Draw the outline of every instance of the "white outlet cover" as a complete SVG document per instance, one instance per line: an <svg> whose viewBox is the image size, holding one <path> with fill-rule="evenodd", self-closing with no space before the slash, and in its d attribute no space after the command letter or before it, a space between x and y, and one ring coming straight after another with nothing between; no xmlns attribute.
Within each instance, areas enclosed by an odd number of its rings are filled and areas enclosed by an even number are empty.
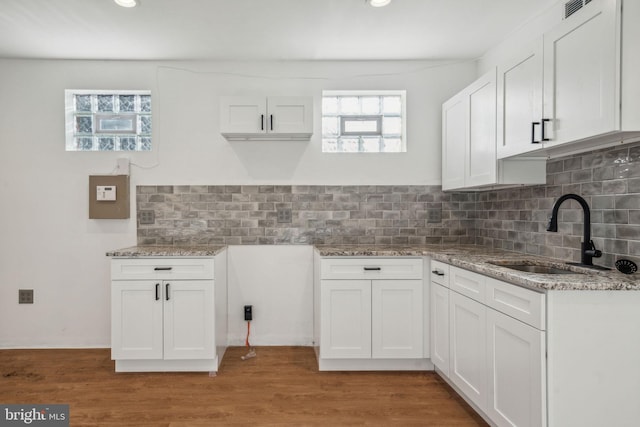
<svg viewBox="0 0 640 427"><path fill-rule="evenodd" d="M96 186L96 201L116 201L116 186Z"/></svg>

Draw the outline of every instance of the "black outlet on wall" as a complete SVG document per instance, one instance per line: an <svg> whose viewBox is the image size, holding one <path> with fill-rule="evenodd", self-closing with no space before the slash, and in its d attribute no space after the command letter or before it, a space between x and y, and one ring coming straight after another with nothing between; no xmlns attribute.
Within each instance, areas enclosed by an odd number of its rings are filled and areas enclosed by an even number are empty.
<svg viewBox="0 0 640 427"><path fill-rule="evenodd" d="M251 321L252 319L252 306L250 305L245 305L244 308L244 320L247 321Z"/></svg>

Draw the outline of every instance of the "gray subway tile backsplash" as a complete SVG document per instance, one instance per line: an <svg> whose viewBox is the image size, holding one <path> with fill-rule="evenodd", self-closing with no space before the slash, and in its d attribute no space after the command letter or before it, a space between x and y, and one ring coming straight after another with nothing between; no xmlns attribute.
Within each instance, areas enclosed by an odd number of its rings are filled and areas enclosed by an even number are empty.
<svg viewBox="0 0 640 427"><path fill-rule="evenodd" d="M545 232L553 201L563 194L572 192L585 197L592 210L592 238L604 255L594 263L611 267L618 258L629 258L640 264L640 142L628 146L611 148L547 161L547 184L478 192L442 193L440 186L412 185L347 185L165 185L137 187L137 210L154 210L156 222L149 225L138 224L138 245L220 244L267 245L306 244L410 244L477 244L516 252L554 257L568 261L579 261L583 214L577 202L567 201L562 205L558 233ZM292 223L278 223L277 209L292 209Z"/></svg>

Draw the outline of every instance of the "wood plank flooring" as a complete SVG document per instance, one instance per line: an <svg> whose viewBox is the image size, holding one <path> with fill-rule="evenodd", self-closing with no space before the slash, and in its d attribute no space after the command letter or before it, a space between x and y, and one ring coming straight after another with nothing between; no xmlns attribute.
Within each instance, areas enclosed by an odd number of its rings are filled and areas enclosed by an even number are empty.
<svg viewBox="0 0 640 427"><path fill-rule="evenodd" d="M38 350L0 350L0 403L43 404L69 404L71 426L159 426L174 427L227 426L322 426L360 425L373 426L485 426L484 421L467 406L437 375L431 372L318 372L313 350L308 347L259 347L255 358L242 361L246 348L228 348L217 376L211 377L206 373L115 373L109 349Z"/></svg>

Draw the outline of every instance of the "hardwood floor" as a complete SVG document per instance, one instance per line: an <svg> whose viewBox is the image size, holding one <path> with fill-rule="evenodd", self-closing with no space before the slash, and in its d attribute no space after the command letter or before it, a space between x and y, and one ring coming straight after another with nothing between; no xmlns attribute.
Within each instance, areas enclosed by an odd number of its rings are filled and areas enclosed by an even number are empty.
<svg viewBox="0 0 640 427"><path fill-rule="evenodd" d="M0 403L45 404L70 404L70 426L161 426L174 427L275 425L314 426L365 425L370 426L485 426L484 421L476 414L433 372L318 372L313 350L308 347L259 347L255 358L242 361L240 357L246 353L245 347L228 348L217 376L212 378L206 373L115 373L109 349L40 350L0 350Z"/></svg>

